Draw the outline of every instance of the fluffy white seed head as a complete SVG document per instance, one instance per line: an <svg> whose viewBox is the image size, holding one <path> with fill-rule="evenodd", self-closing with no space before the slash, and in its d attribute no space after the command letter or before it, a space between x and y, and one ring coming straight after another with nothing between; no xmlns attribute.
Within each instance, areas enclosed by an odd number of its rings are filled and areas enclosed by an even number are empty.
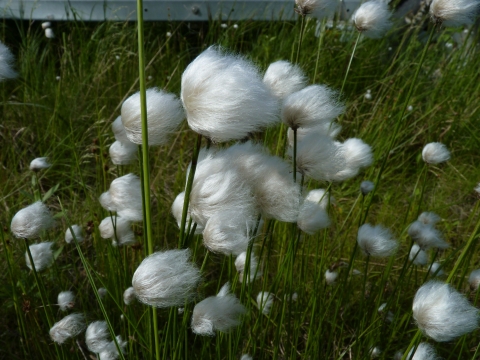
<svg viewBox="0 0 480 360"><path fill-rule="evenodd" d="M156 88L146 89L147 116L148 132L148 142L149 146L158 145L165 145L168 141L169 136L176 130L185 116L180 100L174 94L168 93ZM122 105L121 112L121 120L128 138L133 144L142 144L142 128L140 98L140 93L138 92L129 97Z"/></svg>
<svg viewBox="0 0 480 360"><path fill-rule="evenodd" d="M274 294L265 291L261 291L257 296L256 301L258 309L264 314L267 315L270 313L274 300Z"/></svg>
<svg viewBox="0 0 480 360"><path fill-rule="evenodd" d="M409 236L419 245L422 250L426 250L430 248L445 249L449 247L449 244L445 242L441 233L430 224L426 224L418 220L410 224L408 231Z"/></svg>
<svg viewBox="0 0 480 360"><path fill-rule="evenodd" d="M99 354L99 358L102 360L115 360L119 358L119 353L116 345L114 341L111 341ZM128 342L124 341L120 335L116 335L116 340L121 352L125 354L125 350L127 343Z"/></svg>
<svg viewBox="0 0 480 360"><path fill-rule="evenodd" d="M429 271L432 276L441 277L445 275L445 273L441 268L442 265L441 264L437 262L433 262L429 269Z"/></svg>
<svg viewBox="0 0 480 360"><path fill-rule="evenodd" d="M382 303L378 309L378 312L383 316L386 321L390 323L393 322L394 318L394 314L390 311L389 311L385 313L385 309L387 305L387 303Z"/></svg>
<svg viewBox="0 0 480 360"><path fill-rule="evenodd" d="M477 291L480 285L480 269L476 269L478 270L474 270L470 273L468 281L471 289L473 290L471 291Z"/></svg>
<svg viewBox="0 0 480 360"><path fill-rule="evenodd" d="M358 245L366 255L377 257L387 257L394 254L398 246L398 242L393 237L390 230L380 225L373 226L369 224L364 224L359 228L357 238Z"/></svg>
<svg viewBox="0 0 480 360"><path fill-rule="evenodd" d="M436 281L429 281L418 289L413 301L413 316L420 330L429 337L438 342L443 342L450 341L462 335L473 331L477 329L479 320L478 309L470 305L467 299L448 284Z"/></svg>
<svg viewBox="0 0 480 360"><path fill-rule="evenodd" d="M116 141L109 147L109 154L113 164L118 165L126 165L134 163L137 159L138 150L138 146L136 144L129 142L124 142Z"/></svg>
<svg viewBox="0 0 480 360"><path fill-rule="evenodd" d="M391 13L386 2L378 0L371 0L364 3L357 9L352 18L356 29L361 32L367 37L372 38L381 38L390 28L392 24L390 20Z"/></svg>
<svg viewBox="0 0 480 360"><path fill-rule="evenodd" d="M157 252L145 258L136 270L133 276L132 283L135 293L138 299L145 304L161 308L175 306L183 306L187 301L191 301L195 298L196 292L196 288L201 279L200 271L195 264L189 261L190 255L190 251L186 249L184 250L171 250L163 252Z"/></svg>
<svg viewBox="0 0 480 360"><path fill-rule="evenodd" d="M135 236L133 231L131 227L131 222L125 218L116 216L107 217L99 224L99 228L100 236L105 239L113 239L113 244L117 246L130 245L135 243Z"/></svg>
<svg viewBox="0 0 480 360"><path fill-rule="evenodd" d="M371 147L360 139L355 138L351 138L342 143L336 142L337 147L339 148L339 152L344 159L345 163L345 167L335 175L333 180L340 181L344 181L357 175L361 169L370 166L373 162L373 157Z"/></svg>
<svg viewBox="0 0 480 360"><path fill-rule="evenodd" d="M123 296L124 303L127 305L130 305L135 299L135 294L134 289L133 287L129 287L124 291Z"/></svg>
<svg viewBox="0 0 480 360"><path fill-rule="evenodd" d="M215 335L215 331L228 332L240 324L240 317L246 313L246 309L234 295L230 293L230 286L227 282L216 296L209 297L196 304L193 310L192 323L191 323L193 332L197 334L211 336Z"/></svg>
<svg viewBox="0 0 480 360"><path fill-rule="evenodd" d="M314 133L334 139L338 136L342 129L342 127L337 123L333 121L329 123L324 123L311 127L303 128L301 127L297 129L297 143L301 141L307 134ZM294 144L294 132L292 128L288 128L287 133L288 143L291 148Z"/></svg>
<svg viewBox="0 0 480 360"><path fill-rule="evenodd" d="M319 230L329 227L331 223L327 211L329 199L329 195L324 189L316 189L309 192L300 208L297 224L300 229L308 234L312 235Z"/></svg>
<svg viewBox="0 0 480 360"><path fill-rule="evenodd" d="M335 0L295 0L297 7L297 11L300 15L305 16L309 14L318 19L322 19L329 16L334 13L339 3Z"/></svg>
<svg viewBox="0 0 480 360"><path fill-rule="evenodd" d="M320 85L311 85L286 97L283 103L282 108L281 115L283 122L293 129L304 128L309 128L317 126L329 127L334 119L344 112L344 105L338 99L338 94L326 86Z"/></svg>
<svg viewBox="0 0 480 360"><path fill-rule="evenodd" d="M254 253L252 251L251 253L249 265L248 278L245 270L247 257L247 252L243 252L238 255L235 261L235 265L236 269L239 273L239 280L241 284L245 280L247 284L253 281L262 276L263 272L259 265L258 260Z"/></svg>
<svg viewBox="0 0 480 360"><path fill-rule="evenodd" d="M430 5L430 15L433 21L444 25L448 27L456 27L464 25L472 25L478 13L480 2L479 0L433 0Z"/></svg>
<svg viewBox="0 0 480 360"><path fill-rule="evenodd" d="M106 321L96 321L89 324L86 331L85 336L85 342L90 352L99 353L109 345L110 341L110 335Z"/></svg>
<svg viewBox="0 0 480 360"><path fill-rule="evenodd" d="M364 196L374 190L375 184L371 181L366 180L368 181L363 181L360 186L360 190L361 192Z"/></svg>
<svg viewBox="0 0 480 360"><path fill-rule="evenodd" d="M407 359L412 360L435 360L439 359L439 358L436 353L435 349L430 343L421 342L416 349L412 349L407 356Z"/></svg>
<svg viewBox="0 0 480 360"><path fill-rule="evenodd" d="M70 244L70 243L74 242L74 235L76 240L79 243L84 241L84 235L82 227L78 225L72 225L70 230L70 226L66 231L65 234L65 241ZM72 236L72 232L71 230L73 230L73 234Z"/></svg>
<svg viewBox="0 0 480 360"><path fill-rule="evenodd" d="M441 219L441 217L436 214L432 212L424 212L419 215L418 220L424 224L429 224L433 226L437 224Z"/></svg>
<svg viewBox="0 0 480 360"><path fill-rule="evenodd" d="M47 28L44 30L46 38L51 39L55 38L55 35L53 29L49 28Z"/></svg>
<svg viewBox="0 0 480 360"><path fill-rule="evenodd" d="M180 228L181 224L182 217L184 205L185 193L184 191L180 193L179 193L175 199L172 205L171 211L177 222L178 227ZM200 234L203 232L204 228L205 227L198 223L195 232L195 234ZM191 217L190 214L190 209L188 209L187 212L186 221L187 226Z"/></svg>
<svg viewBox="0 0 480 360"><path fill-rule="evenodd" d="M99 199L102 206L109 211L116 211L119 216L131 221L142 221L143 217L141 186L140 178L133 174L127 174L112 181L109 190L101 195Z"/></svg>
<svg viewBox="0 0 480 360"><path fill-rule="evenodd" d="M330 271L328 268L325 273L325 280L328 285L333 285L335 284L339 274L335 271Z"/></svg>
<svg viewBox="0 0 480 360"><path fill-rule="evenodd" d="M411 249L410 252L409 256L409 260L413 262L414 265L420 266L424 266L428 264L428 256L426 252L422 250L421 249L417 244L414 244Z"/></svg>
<svg viewBox="0 0 480 360"><path fill-rule="evenodd" d="M41 25L42 29L45 29L51 27L51 22L43 22Z"/></svg>
<svg viewBox="0 0 480 360"><path fill-rule="evenodd" d="M67 315L67 316L55 323L49 332L51 339L55 342L59 344L63 344L67 339L75 337L79 335L84 331L86 326L84 316L85 315L78 313Z"/></svg>
<svg viewBox="0 0 480 360"><path fill-rule="evenodd" d="M98 288L97 292L100 298L104 298L108 293L107 289L102 287L103 288Z"/></svg>
<svg viewBox="0 0 480 360"><path fill-rule="evenodd" d="M480 183L478 183L476 187L474 189L475 192L480 195Z"/></svg>
<svg viewBox="0 0 480 360"><path fill-rule="evenodd" d="M48 267L51 266L54 260L53 252L52 248L53 242L43 242L38 244L34 244L29 246L35 269L38 272L42 271ZM27 267L32 270L32 265L28 254L26 251L25 258Z"/></svg>
<svg viewBox="0 0 480 360"><path fill-rule="evenodd" d="M373 359L379 358L381 356L382 352L380 348L376 346L370 349L370 357Z"/></svg>
<svg viewBox="0 0 480 360"><path fill-rule="evenodd" d="M112 130L114 134L114 136L116 140L124 143L131 143L127 136L125 129L122 122L121 116L118 116L114 121L112 124Z"/></svg>
<svg viewBox="0 0 480 360"><path fill-rule="evenodd" d="M47 157L41 157L39 158L35 158L35 159L31 161L29 168L32 171L39 171L51 167L51 165L48 161Z"/></svg>
<svg viewBox="0 0 480 360"><path fill-rule="evenodd" d="M422 157L425 162L429 164L437 164L445 162L450 160L450 152L444 144L437 142L433 142L425 145L422 151Z"/></svg>
<svg viewBox="0 0 480 360"><path fill-rule="evenodd" d="M205 136L216 142L223 142L236 139L243 139L251 133L257 132L268 126L278 123L279 107L279 102L263 82L258 70L251 62L242 57L226 53L222 48L212 46L199 55L186 69L182 75L181 88L181 97L187 116L187 121L192 130Z"/></svg>
<svg viewBox="0 0 480 360"><path fill-rule="evenodd" d="M241 358L239 359L242 360L253 360L253 359L250 355L246 354L242 354Z"/></svg>
<svg viewBox="0 0 480 360"><path fill-rule="evenodd" d="M38 237L42 231L46 230L52 227L54 223L53 217L45 204L40 201L38 201L22 209L16 213L11 222L11 230L15 237L20 238L25 238L29 239Z"/></svg>
<svg viewBox="0 0 480 360"><path fill-rule="evenodd" d="M75 296L73 292L71 291L63 291L58 294L57 300L57 304L59 305L61 311L66 311L73 308L75 304Z"/></svg>
<svg viewBox="0 0 480 360"><path fill-rule="evenodd" d="M1 82L7 79L11 79L16 77L17 73L13 70L14 57L9 48L4 44L0 41L0 82Z"/></svg>
<svg viewBox="0 0 480 360"><path fill-rule="evenodd" d="M307 86L307 78L304 73L298 65L295 65L287 61L277 61L270 64L265 73L263 81L274 95L279 99L283 99L289 95L302 89Z"/></svg>

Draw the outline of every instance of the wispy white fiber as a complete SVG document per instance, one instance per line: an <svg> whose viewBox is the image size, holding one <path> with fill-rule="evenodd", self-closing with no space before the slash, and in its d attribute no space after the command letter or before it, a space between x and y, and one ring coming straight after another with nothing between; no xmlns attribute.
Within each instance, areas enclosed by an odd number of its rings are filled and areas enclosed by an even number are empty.
<svg viewBox="0 0 480 360"><path fill-rule="evenodd" d="M380 348L376 346L370 349L370 357L373 359L379 358L381 356L382 352Z"/></svg>
<svg viewBox="0 0 480 360"><path fill-rule="evenodd" d="M440 231L434 228L433 224L426 224L418 220L410 224L408 231L409 236L419 245L422 250L426 250L430 248L446 249L450 245L444 240Z"/></svg>
<svg viewBox="0 0 480 360"><path fill-rule="evenodd" d="M334 142L339 149L339 152L344 159L345 163L345 167L334 175L333 180L338 181L344 181L357 175L361 169L370 166L373 162L373 157L371 147L360 139L354 138L349 138L344 143Z"/></svg>
<svg viewBox="0 0 480 360"><path fill-rule="evenodd" d="M448 284L436 281L429 281L418 289L413 301L413 316L418 326L423 333L437 342L443 342L450 341L460 336L471 332L478 328L479 322L479 311L469 303L467 299Z"/></svg>
<svg viewBox="0 0 480 360"><path fill-rule="evenodd" d="M85 336L85 342L90 352L99 353L109 345L110 341L110 335L106 321L96 321L89 324L86 331Z"/></svg>
<svg viewBox="0 0 480 360"><path fill-rule="evenodd" d="M30 162L29 169L32 171L39 171L51 167L51 165L48 161L48 158L46 157L39 157L41 158L36 158Z"/></svg>
<svg viewBox="0 0 480 360"><path fill-rule="evenodd" d="M437 224L441 219L441 217L436 214L432 212L423 212L419 215L418 220L424 224L429 224L433 226Z"/></svg>
<svg viewBox="0 0 480 360"><path fill-rule="evenodd" d="M442 265L441 264L437 262L433 262L429 269L429 272L432 276L441 277L445 275L445 273L441 268Z"/></svg>
<svg viewBox="0 0 480 360"><path fill-rule="evenodd" d="M175 199L172 205L171 211L177 222L178 227L180 228L181 224L182 217L184 205L185 193L184 191L180 193L179 193ZM195 234L200 234L203 232L204 228L205 227L198 223L195 232ZM190 214L190 209L188 209L187 212L186 221L187 226L191 217Z"/></svg>
<svg viewBox="0 0 480 360"><path fill-rule="evenodd" d="M29 239L38 237L42 231L46 230L52 227L54 223L53 217L45 204L40 201L38 201L18 211L12 219L10 228L15 237L20 238L25 238Z"/></svg>
<svg viewBox="0 0 480 360"><path fill-rule="evenodd" d="M7 79L11 79L16 77L17 73L13 70L14 57L9 48L4 44L0 41L0 82L1 82Z"/></svg>
<svg viewBox="0 0 480 360"><path fill-rule="evenodd" d="M364 224L359 228L357 238L358 245L366 255L377 257L387 257L393 255L398 247L398 242L394 239L390 230L380 225L373 226L369 224Z"/></svg>
<svg viewBox="0 0 480 360"><path fill-rule="evenodd" d="M294 0L297 6L297 10L300 15L304 16L310 14L314 17L320 20L333 14L336 9L338 5L338 1L334 0Z"/></svg>
<svg viewBox="0 0 480 360"><path fill-rule="evenodd" d="M473 290L471 291L477 291L480 285L480 269L476 269L478 270L474 270L470 273L468 281L471 289Z"/></svg>
<svg viewBox="0 0 480 360"><path fill-rule="evenodd" d="M328 286L329 285L333 285L335 284L339 274L338 273L337 271L330 271L328 268L325 273L325 280Z"/></svg>
<svg viewBox="0 0 480 360"><path fill-rule="evenodd" d="M122 121L121 116L118 116L114 121L112 124L112 130L114 134L115 139L120 142L127 143L131 143L131 142L128 138L124 127Z"/></svg>
<svg viewBox="0 0 480 360"><path fill-rule="evenodd" d="M134 163L137 159L138 150L138 146L136 144L129 142L125 142L115 141L109 148L109 154L112 161L114 165L126 165Z"/></svg>
<svg viewBox="0 0 480 360"><path fill-rule="evenodd" d="M99 224L99 228L100 236L105 239L113 239L113 245L118 246L130 245L135 243L135 236L133 231L131 227L131 222L125 218L116 216L107 217Z"/></svg>
<svg viewBox="0 0 480 360"><path fill-rule="evenodd" d="M246 354L242 354L241 358L239 359L242 360L253 360L253 359L250 355Z"/></svg>
<svg viewBox="0 0 480 360"><path fill-rule="evenodd" d="M141 186L140 178L131 173L113 180L108 191L102 194L99 199L102 206L107 210L112 211L116 211L119 216L131 221L142 221L143 217Z"/></svg>
<svg viewBox="0 0 480 360"><path fill-rule="evenodd" d="M277 98L283 99L289 95L306 87L308 80L301 68L297 65L295 65L287 61L277 61L270 64L265 73L263 79L263 81Z"/></svg>
<svg viewBox="0 0 480 360"><path fill-rule="evenodd" d="M57 300L57 304L58 304L61 311L67 311L68 309L72 309L75 305L75 296L73 292L71 291L63 291L58 294Z"/></svg>
<svg viewBox="0 0 480 360"><path fill-rule="evenodd" d="M37 272L43 271L43 270L52 265L53 261L54 261L53 252L52 248L53 242L42 242L42 243L30 245L29 247L34 265ZM32 270L32 265L29 256L27 252L25 252L25 258L27 267Z"/></svg>
<svg viewBox="0 0 480 360"><path fill-rule="evenodd" d="M331 223L329 218L327 208L328 210L329 194L323 189L317 189L315 190L311 190L307 195L300 208L297 224L301 230L311 235L321 229L329 227Z"/></svg>
<svg viewBox="0 0 480 360"><path fill-rule="evenodd" d="M78 313L67 315L67 316L55 323L49 332L51 339L55 342L59 344L63 344L67 339L75 337L79 335L84 331L86 326L84 316L85 315Z"/></svg>
<svg viewBox="0 0 480 360"><path fill-rule="evenodd" d="M445 162L449 160L451 156L450 152L444 144L437 142L433 142L424 146L422 153L422 157L425 162L429 164L437 164Z"/></svg>
<svg viewBox="0 0 480 360"><path fill-rule="evenodd" d="M334 139L338 136L342 129L342 127L336 122L333 121L329 123L324 123L311 127L305 128L301 127L297 129L297 143L301 141L307 134L314 133ZM287 131L288 144L292 147L294 143L294 134L293 129L289 127Z"/></svg>
<svg viewBox="0 0 480 360"><path fill-rule="evenodd" d="M245 280L247 284L253 281L262 276L263 272L259 265L258 260L254 253L252 251L250 257L248 277L245 269L247 257L247 252L243 252L238 255L235 261L235 265L236 269L239 273L239 282L241 283Z"/></svg>
<svg viewBox="0 0 480 360"><path fill-rule="evenodd" d="M192 301L195 297L196 293L196 288L201 279L200 271L194 263L189 261L190 255L190 251L187 249L183 250L170 250L162 252L157 252L145 258L136 270L133 276L132 283L137 298L143 303L160 308L175 306L184 306L186 302Z"/></svg>
<svg viewBox="0 0 480 360"><path fill-rule="evenodd" d="M119 358L119 353L116 345L114 341L111 341L99 354L99 358L102 360L115 360ZM125 353L125 349L128 342L124 341L120 335L117 335L116 338L117 343L122 353Z"/></svg>
<svg viewBox="0 0 480 360"><path fill-rule="evenodd" d="M261 291L257 296L256 301L258 309L265 315L269 314L274 301L274 294L265 291Z"/></svg>
<svg viewBox="0 0 480 360"><path fill-rule="evenodd" d="M428 264L428 256L426 252L422 250L421 249L417 244L414 244L411 249L410 252L409 256L409 260L413 262L414 265L420 266L424 266Z"/></svg>
<svg viewBox="0 0 480 360"><path fill-rule="evenodd" d="M134 289L133 287L129 287L124 291L123 296L124 303L127 305L130 305L135 299L135 294Z"/></svg>
<svg viewBox="0 0 480 360"><path fill-rule="evenodd" d="M416 349L412 349L407 356L407 359L412 360L435 360L440 359L437 355L435 349L430 343L421 342Z"/></svg>
<svg viewBox="0 0 480 360"><path fill-rule="evenodd" d="M279 119L279 101L263 82L259 72L255 65L243 57L231 54L219 47L211 46L197 57L184 71L181 82L181 97L187 116L187 121L192 130L205 136L216 142L221 142L246 138L249 134L257 132L268 126L278 123Z"/></svg>
<svg viewBox="0 0 480 360"><path fill-rule="evenodd" d="M148 142L149 146L160 145L165 145L168 141L169 136L176 130L185 116L180 100L175 95L156 88L146 89L147 124L148 126ZM142 144L142 128L140 98L140 93L138 92L129 97L122 105L121 112L121 120L128 138L133 144Z"/></svg>
<svg viewBox="0 0 480 360"><path fill-rule="evenodd" d="M192 320L191 324L193 332L200 335L213 336L215 335L215 331L228 332L240 324L240 317L246 313L246 309L234 295L230 293L230 286L227 282L221 289L217 295L209 297L196 304L193 310Z"/></svg>
<svg viewBox="0 0 480 360"><path fill-rule="evenodd" d="M470 25L474 22L479 10L480 0L432 0L430 7L430 15L433 21L440 23L448 27L458 27L464 25Z"/></svg>
<svg viewBox="0 0 480 360"><path fill-rule="evenodd" d="M390 20L391 13L386 2L378 0L371 0L364 3L357 9L352 18L356 29L361 32L367 37L372 38L381 38L390 28L392 24Z"/></svg>
<svg viewBox="0 0 480 360"><path fill-rule="evenodd" d="M74 235L77 242L79 243L84 241L84 235L82 227L78 225L72 225L70 230L70 227L66 229L65 236L65 241L70 244L70 243L74 242L74 238L73 236ZM73 235L72 235L71 228L73 231Z"/></svg>
<svg viewBox="0 0 480 360"><path fill-rule="evenodd" d="M361 183L360 188L361 193L365 196L373 190L375 186L375 184L371 181L366 180Z"/></svg>

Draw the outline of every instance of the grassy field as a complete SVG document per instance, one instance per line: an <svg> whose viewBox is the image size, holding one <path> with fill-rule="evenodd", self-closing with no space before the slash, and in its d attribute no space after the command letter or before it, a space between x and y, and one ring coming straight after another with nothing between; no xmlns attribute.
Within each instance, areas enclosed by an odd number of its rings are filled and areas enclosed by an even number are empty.
<svg viewBox="0 0 480 360"><path fill-rule="evenodd" d="M209 253L202 243L202 235L193 236L190 242L194 262L202 269L203 281L199 287L196 302L215 294L226 281L248 310L240 325L232 332L209 337L194 335L189 326L194 303L187 304L182 313L176 308L157 310L161 359L237 359L247 353L255 359L367 359L374 346L382 350L381 359L391 359L397 351L405 350L418 330L412 317L412 300L419 286L430 278L427 267L414 266L407 260L412 241L406 230L422 211L433 211L442 218L438 226L451 248L429 253L430 261L440 262L452 285L475 305L478 293L469 289L467 279L471 271L480 267L478 250L479 194L473 190L480 179L480 105L479 31L472 29L464 43L453 40L462 31L436 27L422 63L420 59L433 26L426 17L423 23L413 26L397 23L383 39L360 38L342 95L347 109L337 120L342 127L339 140L357 136L373 148L374 164L349 181L329 184L307 179L304 190L329 187L335 200L329 210L333 225L313 235L300 234L294 225L266 219L255 241L254 251L259 258L264 274L249 285L239 283L233 257ZM56 307L58 292L71 289L77 296L73 312L85 313L88 322L105 319L92 285L109 291L101 301L115 333L127 341L126 359L154 359L155 338L150 307L137 302L127 306L123 302L123 291L130 287L133 273L147 253L141 222L134 225L138 245L117 248L99 236L98 224L109 214L97 200L115 178L132 172L140 176L140 165L114 166L109 158L109 146L115 141L111 128L124 100L139 89L137 30L134 23L53 23L56 38L47 40L39 23L3 21L0 32L2 41L15 53L18 78L1 83L0 219L1 223L0 299L1 303L0 359L83 359L94 355L86 350L83 335L56 346L49 337L49 320L57 321L66 315ZM273 60L296 60L301 22L244 22L222 23L145 23L145 39L147 88L155 86L179 95L181 76L186 66L209 45L217 44L251 59L263 72ZM177 194L182 191L196 136L185 121L167 146L149 148L152 227L155 251L178 248L178 227L170 209ZM315 36L316 21L307 20L298 62L312 83L324 84L340 90L357 36L354 28L326 27L321 39ZM54 241L55 262L38 276L45 291L47 306L43 308L41 294L33 273L25 265L25 242L10 233L10 222L16 212L41 198L55 215L56 226L41 236L43 241ZM365 222L387 226L401 244L395 256L384 259L368 258L358 251L354 252L358 226ZM479 331L445 343L428 340L444 359L479 359ZM271 153L283 156L286 127L280 124L251 137L269 148ZM421 154L425 143L442 142L452 153L450 162L425 166ZM77 247L64 241L64 233L70 224L82 225L87 239ZM256 296L262 290L276 294L270 315L265 315L256 307ZM47 155L53 167L35 174L28 169L31 159ZM359 190L362 180L376 181L376 192L363 197ZM326 269L340 273L335 285L328 285L325 280ZM388 303L385 313L376 311L382 303ZM386 321L386 311L393 313L393 322ZM349 275L347 269L360 271L358 276ZM468 240L473 240L465 253Z"/></svg>

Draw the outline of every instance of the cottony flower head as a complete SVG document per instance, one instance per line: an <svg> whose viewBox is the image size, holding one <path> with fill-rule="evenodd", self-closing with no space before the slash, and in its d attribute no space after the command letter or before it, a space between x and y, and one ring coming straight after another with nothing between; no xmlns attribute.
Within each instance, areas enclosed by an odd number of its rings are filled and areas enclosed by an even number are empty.
<svg viewBox="0 0 480 360"><path fill-rule="evenodd" d="M236 269L239 273L239 280L241 284L245 280L247 284L255 280L263 274L262 270L259 266L258 259L252 251L251 253L249 265L248 278L245 270L247 257L247 252L243 252L236 257L235 264Z"/></svg>
<svg viewBox="0 0 480 360"><path fill-rule="evenodd" d="M52 215L45 204L38 200L37 202L22 209L16 213L11 222L11 230L15 237L31 239L39 236L41 232L48 229L53 226L54 222Z"/></svg>
<svg viewBox="0 0 480 360"><path fill-rule="evenodd" d="M129 142L124 142L116 141L109 147L109 154L113 164L118 165L126 165L134 163L137 159L138 150L138 146L136 144Z"/></svg>
<svg viewBox="0 0 480 360"><path fill-rule="evenodd" d="M364 3L357 9L352 18L355 26L357 30L369 38L381 38L390 29L391 25L390 19L391 13L386 2L378 0L371 0Z"/></svg>
<svg viewBox="0 0 480 360"><path fill-rule="evenodd" d="M430 344L423 342L421 343L420 343L416 349L412 349L407 356L407 359L412 360L435 360L440 359L437 355L434 347Z"/></svg>
<svg viewBox="0 0 480 360"><path fill-rule="evenodd" d="M17 73L13 69L14 57L9 48L0 41L0 82L1 82L7 79L11 79L16 77Z"/></svg>
<svg viewBox="0 0 480 360"><path fill-rule="evenodd" d="M425 162L429 164L437 164L445 162L450 160L450 152L444 144L437 142L426 144L422 151L422 157Z"/></svg>
<svg viewBox="0 0 480 360"><path fill-rule="evenodd" d="M374 226L368 224L364 224L359 228L357 238L358 245L366 255L377 257L387 257L393 255L398 247L398 242L393 237L390 230L380 225Z"/></svg>
<svg viewBox="0 0 480 360"><path fill-rule="evenodd" d="M31 171L35 171L36 172L51 167L51 165L48 161L48 158L46 157L41 157L39 158L35 158L35 159L31 161L29 168Z"/></svg>
<svg viewBox="0 0 480 360"><path fill-rule="evenodd" d="M58 294L57 301L61 311L66 311L73 308L75 304L75 296L73 292L71 291L63 291Z"/></svg>
<svg viewBox="0 0 480 360"><path fill-rule="evenodd" d="M278 99L283 99L289 95L306 87L307 85L307 78L299 66L286 61L277 61L270 64L265 73L263 81Z"/></svg>
<svg viewBox="0 0 480 360"><path fill-rule="evenodd" d="M96 321L88 325L85 335L85 341L87 346L90 351L95 353L99 353L109 345L110 341L110 335L106 321Z"/></svg>
<svg viewBox="0 0 480 360"><path fill-rule="evenodd" d="M308 234L312 235L319 230L330 226L330 221L327 210L329 201L329 195L324 189L317 189L315 190L311 190L307 195L300 209L297 224L300 229Z"/></svg>
<svg viewBox="0 0 480 360"><path fill-rule="evenodd" d="M84 241L84 237L83 230L80 225L72 225L70 230L68 227L65 233L65 241L69 244L74 241L74 235L76 240L79 243ZM71 229L72 231L73 229L73 235L72 233Z"/></svg>
<svg viewBox="0 0 480 360"><path fill-rule="evenodd" d="M52 248L53 242L42 242L42 243L30 245L29 247L34 265L37 272L42 271L53 264L54 259L53 252ZM32 266L28 252L25 252L25 258L27 267L32 270Z"/></svg>
<svg viewBox="0 0 480 360"><path fill-rule="evenodd" d="M119 216L130 221L142 221L143 217L143 211L141 185L140 178L133 174L127 174L112 181L109 190L101 195L99 200L102 206L109 211L116 211Z"/></svg>
<svg viewBox="0 0 480 360"><path fill-rule="evenodd" d="M258 309L264 314L267 315L270 313L274 300L274 294L265 291L261 291L257 296L256 301Z"/></svg>
<svg viewBox="0 0 480 360"><path fill-rule="evenodd" d="M66 316L61 320L55 323L49 332L51 339L55 342L59 344L63 344L67 339L75 337L79 335L84 331L86 326L85 322L84 315L79 313L75 313Z"/></svg>
<svg viewBox="0 0 480 360"><path fill-rule="evenodd" d="M478 13L480 2L479 0L433 0L430 5L430 15L433 21L444 25L448 27L456 27L464 25L472 25Z"/></svg>

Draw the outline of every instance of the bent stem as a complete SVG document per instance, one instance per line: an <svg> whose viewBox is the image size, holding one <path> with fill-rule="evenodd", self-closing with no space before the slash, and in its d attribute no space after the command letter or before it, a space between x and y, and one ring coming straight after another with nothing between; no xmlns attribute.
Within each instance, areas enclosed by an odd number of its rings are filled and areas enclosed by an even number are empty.
<svg viewBox="0 0 480 360"><path fill-rule="evenodd" d="M345 75L340 92L340 96L341 95L343 94L343 90L349 73L352 62L359 40L361 36L361 32L359 32L353 49Z"/></svg>

